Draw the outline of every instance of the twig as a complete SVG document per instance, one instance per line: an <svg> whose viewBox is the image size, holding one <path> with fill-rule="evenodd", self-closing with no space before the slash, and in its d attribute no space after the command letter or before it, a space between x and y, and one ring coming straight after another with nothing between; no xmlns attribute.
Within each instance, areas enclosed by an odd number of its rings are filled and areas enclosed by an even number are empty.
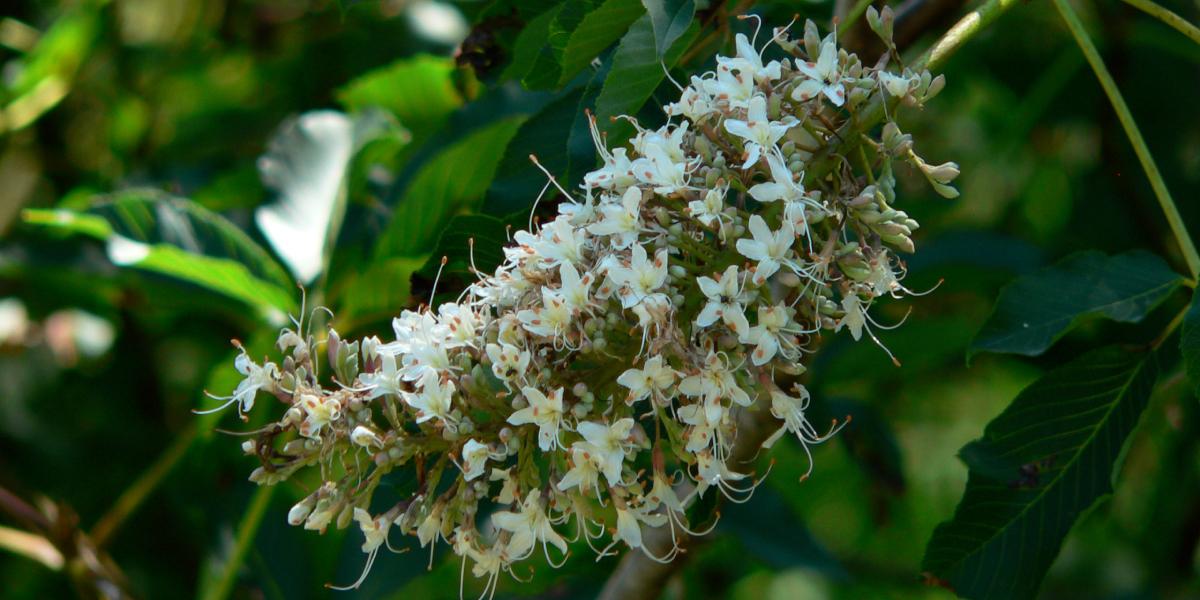
<svg viewBox="0 0 1200 600"><path fill-rule="evenodd" d="M1200 29L1177 14L1150 0L1123 0L1128 4L1156 18L1192 39L1195 43L1200 44Z"/></svg>
<svg viewBox="0 0 1200 600"><path fill-rule="evenodd" d="M1073 8L1064 0L1054 0L1055 5L1093 70L1116 113L1146 174L1180 248L1193 281L1200 279L1200 257L1188 232L1176 205L1169 192L1159 170L1121 93Z"/></svg>

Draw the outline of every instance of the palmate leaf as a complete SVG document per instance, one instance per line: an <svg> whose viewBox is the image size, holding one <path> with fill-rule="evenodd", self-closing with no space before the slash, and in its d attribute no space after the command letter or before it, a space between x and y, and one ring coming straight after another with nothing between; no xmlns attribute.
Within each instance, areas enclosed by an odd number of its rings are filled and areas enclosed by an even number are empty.
<svg viewBox="0 0 1200 600"><path fill-rule="evenodd" d="M587 66L600 53L623 35L630 25L644 13L644 9L639 0L606 0L604 3L586 15L570 35L562 54L559 85L564 85Z"/></svg>
<svg viewBox="0 0 1200 600"><path fill-rule="evenodd" d="M1003 289L991 315L971 344L967 358L982 352L1012 353L1033 356L1041 354L1085 316L1099 315L1120 322L1138 322L1183 282L1183 278L1172 270L1161 258L1144 251L1135 251L1109 257L1095 250L1072 255L1052 266L1020 277Z"/></svg>
<svg viewBox="0 0 1200 600"><path fill-rule="evenodd" d="M966 491L951 521L937 527L928 545L922 568L939 583L968 598L1032 598L1075 520L1096 501L1111 492L1115 467L1127 439L1140 418L1165 360L1157 351L1131 351L1113 346L1093 351L1049 373L1023 390L1009 407L986 427L983 437L965 446L959 455L970 468Z"/></svg>
<svg viewBox="0 0 1200 600"><path fill-rule="evenodd" d="M99 198L86 212L55 210L26 210L23 216L25 223L88 236L106 241L109 259L115 264L161 274L203 287L274 314L294 310L296 294L289 276L269 254L232 223L192 202L154 190L130 190Z"/></svg>

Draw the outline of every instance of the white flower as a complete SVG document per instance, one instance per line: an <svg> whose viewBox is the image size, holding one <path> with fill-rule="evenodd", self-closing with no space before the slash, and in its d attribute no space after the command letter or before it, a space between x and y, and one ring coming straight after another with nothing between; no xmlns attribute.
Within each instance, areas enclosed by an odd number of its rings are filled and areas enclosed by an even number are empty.
<svg viewBox="0 0 1200 600"><path fill-rule="evenodd" d="M883 71L878 72L879 80L885 90L891 95L897 97L902 97L907 95L917 81L912 75L898 75Z"/></svg>
<svg viewBox="0 0 1200 600"><path fill-rule="evenodd" d="M633 167L635 175L639 181L654 186L653 190L658 194L669 195L683 188L687 188L689 178L688 165L682 162L677 162L670 157L664 147L658 144L646 144L644 156L634 161Z"/></svg>
<svg viewBox="0 0 1200 600"><path fill-rule="evenodd" d="M760 366L770 361L779 351L784 331L790 320L789 314L783 305L775 306L758 306L758 324L750 329L748 334L740 341L757 346L751 354L751 360L754 365Z"/></svg>
<svg viewBox="0 0 1200 600"><path fill-rule="evenodd" d="M353 443L366 449L377 448L382 448L384 444L383 441L375 431L368 427L363 425L358 425L351 433L350 438Z"/></svg>
<svg viewBox="0 0 1200 600"><path fill-rule="evenodd" d="M571 467L558 483L557 488L562 492L578 486L582 491L597 490L600 471L603 465L601 461L601 451L591 443L579 441L571 445Z"/></svg>
<svg viewBox="0 0 1200 600"><path fill-rule="evenodd" d="M520 349L510 344L501 342L500 344L488 343L485 349L491 364L492 371L497 378L507 383L523 377L531 359L529 351Z"/></svg>
<svg viewBox="0 0 1200 600"><path fill-rule="evenodd" d="M462 448L463 474L465 480L470 481L482 475L485 469L485 465L488 458L492 456L488 446L472 438L467 441Z"/></svg>
<svg viewBox="0 0 1200 600"><path fill-rule="evenodd" d="M788 168L781 155L776 152L772 152L767 155L768 165L774 181L756 184L750 188L749 193L756 200L760 202L772 202L780 200L786 201L798 201L804 197L805 192L802 186L793 178L793 174Z"/></svg>
<svg viewBox="0 0 1200 600"><path fill-rule="evenodd" d="M702 402L680 407L677 412L681 422L689 426L684 435L687 442L685 450L689 452L697 452L712 445L718 438L718 428L726 413L726 409L718 402Z"/></svg>
<svg viewBox="0 0 1200 600"><path fill-rule="evenodd" d="M755 95L749 102L747 121L729 118L724 121L725 127L728 132L745 140L745 149L747 157L741 169L747 169L756 164L762 154L774 150L778 142L795 122L773 122L769 120L766 111L766 98L761 95Z"/></svg>
<svg viewBox="0 0 1200 600"><path fill-rule="evenodd" d="M635 183L636 179L633 173L633 167L625 148L616 148L610 152L604 144L604 140L597 127L595 118L589 115L589 129L598 152L604 162L603 167L584 175L584 187L589 188L599 188L611 190L620 190Z"/></svg>
<svg viewBox="0 0 1200 600"><path fill-rule="evenodd" d="M402 374L397 367L397 360L396 356L384 353L378 355L380 369L370 373L361 373L358 378L362 386L370 390L368 398L372 399L387 395L400 395L402 391Z"/></svg>
<svg viewBox="0 0 1200 600"><path fill-rule="evenodd" d="M772 233L762 216L755 214L750 217L748 228L754 239L738 239L735 246L739 253L752 260L758 261L752 280L757 285L761 285L778 270L781 263L785 262L795 240L795 234L790 222L784 222L778 232Z"/></svg>
<svg viewBox="0 0 1200 600"><path fill-rule="evenodd" d="M737 383L734 375L735 369L731 368L723 357L714 351L710 351L701 370L697 373L682 380L679 386L680 392L689 397L703 397L705 404L712 404L723 398L728 398L735 403L744 406L750 406L751 398Z"/></svg>
<svg viewBox="0 0 1200 600"><path fill-rule="evenodd" d="M794 389L798 392L798 397L792 397L778 390L772 390L771 395L771 414L785 423L762 444L762 448L769 448L785 433L790 431L796 435L809 459L809 466L808 471L801 479L807 478L812 470L812 463L810 451L808 446L821 443L829 439L844 427L845 423L839 426L836 420L828 433L820 435L807 419L804 413L810 403L810 396L807 390L802 386L797 385Z"/></svg>
<svg viewBox="0 0 1200 600"><path fill-rule="evenodd" d="M508 543L508 550L513 560L519 560L532 554L536 542L553 545L566 555L568 549L565 540L554 529L542 505L539 490L531 490L523 502L519 512L502 511L492 514L492 520L497 528L513 533Z"/></svg>
<svg viewBox="0 0 1200 600"><path fill-rule="evenodd" d="M669 116L679 115L685 117L693 122L697 122L715 111L712 100L702 89L702 81L697 77L693 77L692 84L683 90L679 100L664 107L664 112Z"/></svg>
<svg viewBox="0 0 1200 600"><path fill-rule="evenodd" d="M834 105L840 106L844 105L846 93L842 80L838 63L839 59L837 47L832 35L826 37L820 47L816 62L807 62L797 59L796 63L799 71L809 79L803 82L792 91L792 99L799 101L804 101L823 93Z"/></svg>
<svg viewBox="0 0 1200 600"><path fill-rule="evenodd" d="M556 338L565 333L572 320L572 315L565 299L560 292L547 287L542 287L542 307L531 310L520 310L517 315L526 330L533 334L551 338Z"/></svg>
<svg viewBox="0 0 1200 600"><path fill-rule="evenodd" d="M421 547L424 547L432 542L436 541L437 537L441 534L443 524L442 522L443 506L440 502L434 504L430 512L417 528L417 534Z"/></svg>
<svg viewBox="0 0 1200 600"><path fill-rule="evenodd" d="M839 320L835 328L835 332L839 331L844 327L850 331L852 338L856 341L861 340L862 332L866 324L866 317L859 297L855 294L847 294L843 299L841 303L844 312L844 316Z"/></svg>
<svg viewBox="0 0 1200 600"><path fill-rule="evenodd" d="M359 525L360 529L365 536L365 540L361 548L364 553L371 553L377 550L385 541L392 521L381 516L373 519L369 512L360 507L356 507L353 512L354 519Z"/></svg>
<svg viewBox="0 0 1200 600"><path fill-rule="evenodd" d="M748 331L749 325L744 313L742 292L738 283L738 269L736 265L732 265L727 268L718 281L702 276L697 279L697 283L708 301L696 318L697 324L701 327L708 327L720 320L736 334L742 335Z"/></svg>
<svg viewBox="0 0 1200 600"><path fill-rule="evenodd" d="M561 285L560 291L568 308L574 312L586 310L589 305L589 293L593 278L592 273L586 272L581 276L573 265L563 262L559 269Z"/></svg>
<svg viewBox="0 0 1200 600"><path fill-rule="evenodd" d="M702 199L690 201L687 207L689 213L707 227L711 227L714 221L720 222L725 208L724 200L727 187L721 186L707 191Z"/></svg>
<svg viewBox="0 0 1200 600"><path fill-rule="evenodd" d="M628 188L621 198L620 204L607 203L600 206L600 211L603 218L600 222L588 226L588 231L595 235L605 235L612 236L612 244L619 249L624 249L635 243L642 228L640 220L640 207L642 196L640 188L634 186Z"/></svg>
<svg viewBox="0 0 1200 600"><path fill-rule="evenodd" d="M574 227L569 216L561 215L544 226L536 235L525 231L519 231L514 236L514 240L523 247L546 262L546 266L554 266L564 262L579 263L582 259L586 238L586 229Z"/></svg>
<svg viewBox="0 0 1200 600"><path fill-rule="evenodd" d="M473 347L478 334L478 329L482 323L479 315L470 308L456 303L446 302L438 307L439 322L446 330L444 345L448 348Z"/></svg>
<svg viewBox="0 0 1200 600"><path fill-rule="evenodd" d="M751 74L756 81L771 81L781 78L781 64L777 61L771 61L764 65L760 52L755 50L750 41L745 34L740 33L735 36L735 46L738 54L734 57L718 57L718 62Z"/></svg>
<svg viewBox="0 0 1200 600"><path fill-rule="evenodd" d="M756 89L754 78L745 73L736 70L729 64L719 64L716 70L716 77L703 79L703 90L717 102L723 102L731 109L746 108L750 99L754 94Z"/></svg>
<svg viewBox="0 0 1200 600"><path fill-rule="evenodd" d="M694 478L697 484L695 493L700 496L711 486L717 486L728 498L731 491L747 492L747 490L731 486L732 483L747 478L745 474L731 471L724 461L714 456L711 450L704 450L697 453L697 472Z"/></svg>
<svg viewBox="0 0 1200 600"><path fill-rule="evenodd" d="M596 454L596 459L601 471L611 485L620 485L621 479L621 473L626 451L626 442L630 435L634 422L632 418L624 418L608 426L598 423L588 421L579 424L577 430L591 446Z"/></svg>
<svg viewBox="0 0 1200 600"><path fill-rule="evenodd" d="M303 394L300 399L300 403L305 415L305 419L299 427L299 431L302 436L312 438L317 438L324 427L341 418L341 404L335 397L329 396L322 398L309 394Z"/></svg>
<svg viewBox="0 0 1200 600"><path fill-rule="evenodd" d="M274 389L279 372L277 366L271 362L267 362L260 366L253 362L246 353L245 349L241 347L241 352L235 359L235 369L244 376L230 396L220 397L205 393L211 398L218 400L226 400L224 404L212 409L193 411L197 414L209 414L220 411L232 404L237 403L239 414L249 412L253 407L256 395L260 391L270 391Z"/></svg>
<svg viewBox="0 0 1200 600"><path fill-rule="evenodd" d="M407 404L418 411L416 422L420 424L435 418L439 419L448 425L454 426L450 416L452 405L452 399L455 389L454 382L448 379L443 382L437 373L431 370L426 372L419 381L420 391L416 393L407 392L403 394L404 400Z"/></svg>
<svg viewBox="0 0 1200 600"><path fill-rule="evenodd" d="M533 423L539 427L539 449L549 452L559 445L557 438L563 415L563 388L555 389L548 397L534 387L523 387L522 393L530 405L515 412L508 417L507 422L515 426Z"/></svg>
<svg viewBox="0 0 1200 600"><path fill-rule="evenodd" d="M666 363L661 355L656 355L645 361L642 369L632 368L625 371L618 377L617 382L630 390L626 402L631 403L643 400L653 394L665 395L672 388L677 376L677 372Z"/></svg>
<svg viewBox="0 0 1200 600"><path fill-rule="evenodd" d="M669 274L668 265L668 250L664 248L657 251L653 260L649 260L646 250L639 244L633 247L629 266L615 265L609 268L609 277L621 287L619 291L623 308L629 308L639 304L654 294L665 285Z"/></svg>

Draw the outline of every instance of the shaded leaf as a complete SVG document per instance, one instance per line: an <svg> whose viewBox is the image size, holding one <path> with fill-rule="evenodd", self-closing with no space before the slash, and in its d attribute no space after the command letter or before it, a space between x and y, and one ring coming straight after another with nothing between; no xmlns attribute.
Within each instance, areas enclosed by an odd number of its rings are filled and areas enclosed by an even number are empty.
<svg viewBox="0 0 1200 600"><path fill-rule="evenodd" d="M561 60L561 72L558 83L563 85L585 68L604 50L620 38L634 21L645 12L639 0L606 0L603 4L585 16L571 34L563 50Z"/></svg>
<svg viewBox="0 0 1200 600"><path fill-rule="evenodd" d="M58 210L27 210L22 216L27 223L89 236L106 242L109 259L115 264L165 275L198 285L251 305L274 311L294 310L295 296L289 276L263 249L232 223L194 203L153 190L131 190L102 198L83 213Z"/></svg>
<svg viewBox="0 0 1200 600"><path fill-rule="evenodd" d="M762 485L747 503L729 503L724 506L718 527L735 535L751 553L775 569L785 569L797 567L807 567L835 579L844 579L847 575L842 565L812 534L804 522L786 504L776 490Z"/></svg>
<svg viewBox="0 0 1200 600"><path fill-rule="evenodd" d="M331 291L331 303L338 306L336 327L350 332L365 324L395 316L411 305L411 277L429 260L427 255L413 257L397 257L381 260L347 278L342 286Z"/></svg>
<svg viewBox="0 0 1200 600"><path fill-rule="evenodd" d="M550 26L557 14L560 7L556 6L536 16L527 23L515 41L512 52L512 59L500 76L501 80L518 79L523 79L531 70L543 50L546 46L550 31Z"/></svg>
<svg viewBox="0 0 1200 600"><path fill-rule="evenodd" d="M666 53L668 48L688 30L692 23L695 6L692 0L642 0L652 24L655 46L655 59L661 59Z"/></svg>
<svg viewBox="0 0 1200 600"><path fill-rule="evenodd" d="M560 4L553 18L547 26L546 42L539 51L533 65L522 79L522 83L530 90L554 88L558 84L562 70L561 65L564 51L568 44L572 34L586 16L596 5L592 0L569 0Z"/></svg>
<svg viewBox="0 0 1200 600"><path fill-rule="evenodd" d="M295 276L303 283L311 283L326 266L327 256L337 236L345 209L346 190L352 157L359 148L386 128L387 120L379 113L366 114L353 118L337 111L314 111L285 122L270 142L267 153L260 157L258 165L264 184L277 192L275 200L258 208L255 214L256 221L264 235Z"/></svg>
<svg viewBox="0 0 1200 600"><path fill-rule="evenodd" d="M1100 315L1119 322L1138 322L1181 284L1183 279L1159 257L1140 250L1109 257L1095 250L1075 254L1052 266L1020 277L1003 289L992 314L971 344L967 357L982 352L1001 352L1033 356L1041 354L1085 316Z"/></svg>
<svg viewBox="0 0 1200 600"><path fill-rule="evenodd" d="M475 210L491 182L505 149L525 117L511 117L480 129L446 149L426 164L412 179L402 195L376 248L376 258L427 256L433 249L433 245L452 216L460 212Z"/></svg>
<svg viewBox="0 0 1200 600"><path fill-rule="evenodd" d="M965 446L960 455L970 470L965 492L952 520L937 527L928 545L922 569L967 598L1033 597L1072 525L1096 500L1112 491L1115 466L1126 440L1144 410L1161 368L1161 357L1154 352L1133 352L1110 346L1093 352L1045 375L1021 392L1009 407L986 427L983 437Z"/></svg>
<svg viewBox="0 0 1200 600"><path fill-rule="evenodd" d="M455 215L444 229L428 261L421 272L428 277L435 277L439 267L441 257L446 256L448 261L443 270L443 276L460 275L473 277L471 269L473 256L474 267L484 274L491 274L504 260L503 247L509 242L510 225L514 231L527 227L521 220L523 213L504 219L484 214Z"/></svg>
<svg viewBox="0 0 1200 600"><path fill-rule="evenodd" d="M610 117L626 114L634 114L650 97L665 77L663 62L668 67L674 65L699 32L699 26L695 24L684 32L661 60L654 52L655 39L651 15L647 14L636 21L622 38L612 60L612 65L596 103L596 114L602 127L611 128Z"/></svg>
<svg viewBox="0 0 1200 600"><path fill-rule="evenodd" d="M1185 369L1188 377L1192 384L1196 394L1200 397L1200 294L1193 293L1192 300L1181 327L1180 346Z"/></svg>

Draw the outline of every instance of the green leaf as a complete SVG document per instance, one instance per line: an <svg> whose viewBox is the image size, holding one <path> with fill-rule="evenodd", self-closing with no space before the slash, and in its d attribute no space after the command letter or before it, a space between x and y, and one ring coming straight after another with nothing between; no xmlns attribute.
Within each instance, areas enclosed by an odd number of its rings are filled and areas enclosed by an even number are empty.
<svg viewBox="0 0 1200 600"><path fill-rule="evenodd" d="M115 264L165 275L203 287L260 308L276 317L279 311L293 311L296 305L290 276L263 249L233 224L193 202L153 190L130 190L99 199L84 213L56 210L26 210L22 216L26 223L89 236L106 242L109 259Z"/></svg>
<svg viewBox="0 0 1200 600"><path fill-rule="evenodd" d="M601 127L611 128L610 117L626 114L635 114L650 97L666 76L659 57L655 53L655 39L651 15L647 14L636 21L623 37L613 57L613 63L596 103L596 113ZM699 25L694 25L680 36L661 61L668 67L674 65L699 32Z"/></svg>
<svg viewBox="0 0 1200 600"><path fill-rule="evenodd" d="M633 22L643 14L644 10L639 0L606 0L603 4L585 16L571 34L563 50L561 60L561 73L558 84L563 85L585 68L603 51L621 37Z"/></svg>
<svg viewBox="0 0 1200 600"><path fill-rule="evenodd" d="M523 79L531 70L547 43L550 25L556 16L560 7L555 6L531 20L527 23L515 41L512 52L512 59L500 76L501 80Z"/></svg>
<svg viewBox="0 0 1200 600"><path fill-rule="evenodd" d="M1140 250L1109 257L1095 250L1075 254L1052 266L1018 278L1003 289L991 315L968 349L968 358L980 352L1012 353L1033 356L1041 354L1086 316L1100 315L1119 322L1138 322L1183 282L1183 278L1172 270L1161 258Z"/></svg>
<svg viewBox="0 0 1200 600"><path fill-rule="evenodd" d="M1022 391L1010 406L987 426L982 438L967 445L959 454L970 469L965 493L951 521L938 525L928 545L922 568L940 583L969 598L1032 598L1076 519L1098 499L1112 491L1115 468L1126 440L1139 420L1162 367L1157 352L1132 352L1114 346L1093 351L1049 373Z"/></svg>
<svg viewBox="0 0 1200 600"><path fill-rule="evenodd" d="M405 308L411 305L411 278L428 260L427 254L416 257L395 257L376 262L366 269L347 278L339 288L331 291L331 304L338 307L336 327L349 332L369 323L396 316Z"/></svg>
<svg viewBox="0 0 1200 600"><path fill-rule="evenodd" d="M424 165L407 186L376 248L376 258L428 256L446 224L456 213L474 211L491 183L505 149L525 117L512 117L497 122L475 132L448 148Z"/></svg>
<svg viewBox="0 0 1200 600"><path fill-rule="evenodd" d="M641 0L652 22L655 46L655 58L661 59L676 41L687 32L692 23L695 7L692 0Z"/></svg>
<svg viewBox="0 0 1200 600"><path fill-rule="evenodd" d="M259 207L255 214L256 223L278 254L302 283L311 283L325 269L345 211L347 188L353 157L364 144L388 129L388 118L377 111L351 117L336 111L312 111L284 123L269 143L268 150L257 162L264 184L278 192L273 202Z"/></svg>
<svg viewBox="0 0 1200 600"><path fill-rule="evenodd" d="M1193 293L1192 300L1181 327L1180 348L1186 372L1196 394L1200 397L1200 294Z"/></svg>
<svg viewBox="0 0 1200 600"><path fill-rule="evenodd" d="M359 112L375 106L387 110L418 140L422 140L441 127L449 115L464 104L464 98L454 84L455 65L452 58L422 54L402 59L359 76L337 90L334 97L350 112Z"/></svg>
<svg viewBox="0 0 1200 600"><path fill-rule="evenodd" d="M539 51L533 65L522 79L522 83L530 90L549 89L558 85L562 71L563 54L572 34L586 16L595 6L594 0L570 0L561 4L547 27L546 43Z"/></svg>
<svg viewBox="0 0 1200 600"><path fill-rule="evenodd" d="M447 257L447 262L443 269L443 276L458 275L473 277L471 269L473 256L474 267L484 274L491 274L504 260L503 248L509 241L510 226L523 229L527 226L521 219L528 215L523 211L519 214L503 219L485 214L455 215L443 230L430 259L421 271L423 276L434 277L439 269L441 256Z"/></svg>

